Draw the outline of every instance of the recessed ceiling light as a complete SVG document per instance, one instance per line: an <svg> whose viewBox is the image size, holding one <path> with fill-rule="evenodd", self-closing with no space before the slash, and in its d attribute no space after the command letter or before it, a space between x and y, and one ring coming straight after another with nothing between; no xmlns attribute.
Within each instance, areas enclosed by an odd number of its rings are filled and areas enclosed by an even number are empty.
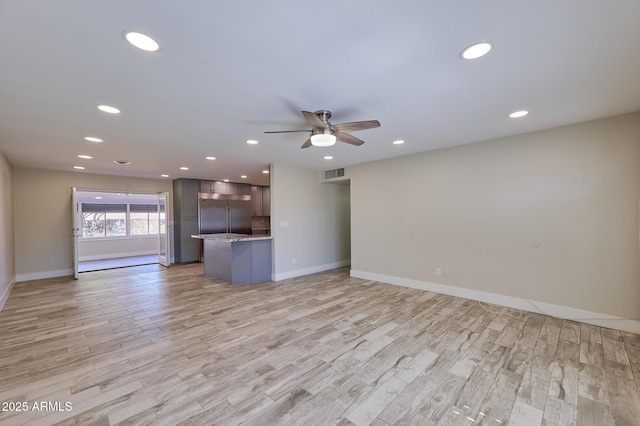
<svg viewBox="0 0 640 426"><path fill-rule="evenodd" d="M91 159L94 157L87 155L79 155L76 157L80 158L85 159Z"/></svg>
<svg viewBox="0 0 640 426"><path fill-rule="evenodd" d="M400 145L405 143L405 141L403 140L396 140L392 142L395 145Z"/></svg>
<svg viewBox="0 0 640 426"><path fill-rule="evenodd" d="M97 196L94 198L99 200L104 198L100 196Z"/></svg>
<svg viewBox="0 0 640 426"><path fill-rule="evenodd" d="M269 170L263 170L262 173L265 174L269 174Z"/></svg>
<svg viewBox="0 0 640 426"><path fill-rule="evenodd" d="M160 48L159 44L151 37L145 34L133 31L124 31L122 34L125 40L134 46L142 50L152 52L157 52Z"/></svg>
<svg viewBox="0 0 640 426"><path fill-rule="evenodd" d="M518 118L526 116L528 113L528 111L524 110L520 110L522 111L516 111L509 114L509 117L512 118Z"/></svg>
<svg viewBox="0 0 640 426"><path fill-rule="evenodd" d="M325 161L326 160L330 160L334 158L333 156L327 155L328 156L324 156Z"/></svg>
<svg viewBox="0 0 640 426"><path fill-rule="evenodd" d="M113 162L120 165L130 165L131 163L130 161L122 160L114 160Z"/></svg>
<svg viewBox="0 0 640 426"><path fill-rule="evenodd" d="M487 54L492 48L491 43L485 41L479 42L471 45L466 48L460 53L460 57L464 59L470 60L479 58Z"/></svg>
<svg viewBox="0 0 640 426"><path fill-rule="evenodd" d="M189 168L187 167L182 166L184 167L180 167L180 170L189 170Z"/></svg>
<svg viewBox="0 0 640 426"><path fill-rule="evenodd" d="M87 136L84 139L90 142L100 143L104 141L101 139L100 138Z"/></svg>
<svg viewBox="0 0 640 426"><path fill-rule="evenodd" d="M166 178L170 176L167 174L162 174L161 177L162 177Z"/></svg>
<svg viewBox="0 0 640 426"><path fill-rule="evenodd" d="M229 182L229 179L225 179L222 181L226 182Z"/></svg>
<svg viewBox="0 0 640 426"><path fill-rule="evenodd" d="M216 157L211 156L207 156L206 159L209 160L216 160Z"/></svg>
<svg viewBox="0 0 640 426"><path fill-rule="evenodd" d="M74 169L83 170L86 168L82 166L74 166Z"/></svg>
<svg viewBox="0 0 640 426"><path fill-rule="evenodd" d="M256 140L249 139L251 140L247 140L246 143L249 144L254 145L258 144L258 141Z"/></svg>
<svg viewBox="0 0 640 426"><path fill-rule="evenodd" d="M240 176L242 179L246 179L248 177L246 175L242 175Z"/></svg>
<svg viewBox="0 0 640 426"><path fill-rule="evenodd" d="M120 110L119 109L112 106L104 105L98 105L97 108L102 111L108 113L112 114L116 114L120 113Z"/></svg>

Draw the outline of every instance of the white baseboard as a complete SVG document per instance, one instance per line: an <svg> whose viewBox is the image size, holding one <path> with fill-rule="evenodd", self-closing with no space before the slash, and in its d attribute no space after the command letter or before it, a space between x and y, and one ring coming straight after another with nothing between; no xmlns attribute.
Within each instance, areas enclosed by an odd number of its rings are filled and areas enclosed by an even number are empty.
<svg viewBox="0 0 640 426"><path fill-rule="evenodd" d="M32 273L24 274L20 274L16 276L16 281L21 282L35 280L40 279L53 278L67 276L73 276L73 269L65 269L61 270L47 271Z"/></svg>
<svg viewBox="0 0 640 426"><path fill-rule="evenodd" d="M158 250L145 250L147 251L126 252L122 252L106 254L96 255L79 256L78 259L80 261L88 261L109 259L129 257L153 255L158 253Z"/></svg>
<svg viewBox="0 0 640 426"><path fill-rule="evenodd" d="M280 273L272 273L272 281L278 281L316 273L348 266L351 264L351 260L345 260L343 261L335 262L327 264L319 265L307 268L293 270Z"/></svg>
<svg viewBox="0 0 640 426"><path fill-rule="evenodd" d="M3 308L8 299L12 289L16 281L16 277L14 276L12 280L9 283L9 284L3 293L0 297L0 310L1 312Z"/></svg>
<svg viewBox="0 0 640 426"><path fill-rule="evenodd" d="M459 297L526 311L544 314L559 318L573 320L579 322L640 334L640 320L626 319L605 314L583 310L536 301L529 301L519 297L514 297L440 284L354 270L349 273L354 277L390 284Z"/></svg>

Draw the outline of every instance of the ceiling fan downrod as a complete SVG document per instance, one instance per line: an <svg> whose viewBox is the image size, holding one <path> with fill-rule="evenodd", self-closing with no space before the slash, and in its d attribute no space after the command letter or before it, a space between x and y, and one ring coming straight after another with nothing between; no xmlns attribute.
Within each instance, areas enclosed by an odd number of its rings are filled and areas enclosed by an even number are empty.
<svg viewBox="0 0 640 426"><path fill-rule="evenodd" d="M328 121L331 116L331 112L327 110L317 110L319 111L315 111L314 114L319 117L321 121L325 123L325 125L330 125L329 121Z"/></svg>

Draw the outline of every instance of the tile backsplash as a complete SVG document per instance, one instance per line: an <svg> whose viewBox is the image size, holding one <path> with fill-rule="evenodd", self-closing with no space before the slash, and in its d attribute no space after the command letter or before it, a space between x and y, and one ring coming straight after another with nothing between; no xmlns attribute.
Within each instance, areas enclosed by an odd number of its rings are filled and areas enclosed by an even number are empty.
<svg viewBox="0 0 640 426"><path fill-rule="evenodd" d="M257 234L262 234L270 232L270 216L252 216L251 223L252 233Z"/></svg>

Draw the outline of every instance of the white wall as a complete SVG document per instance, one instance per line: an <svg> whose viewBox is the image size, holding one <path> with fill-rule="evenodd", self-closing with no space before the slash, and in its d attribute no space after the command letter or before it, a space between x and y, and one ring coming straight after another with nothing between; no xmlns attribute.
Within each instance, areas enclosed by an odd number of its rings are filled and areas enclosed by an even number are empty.
<svg viewBox="0 0 640 426"><path fill-rule="evenodd" d="M15 259L17 280L21 281L72 274L71 203L71 187L75 186L79 188L129 192L172 192L172 182L167 180L146 179L92 174L81 172L61 172L15 167L14 175Z"/></svg>
<svg viewBox="0 0 640 426"><path fill-rule="evenodd" d="M350 264L350 215L349 186L320 182L320 175L319 171L297 168L276 164L271 167L271 230L273 237L273 276L275 281L344 266Z"/></svg>
<svg viewBox="0 0 640 426"><path fill-rule="evenodd" d="M0 311L6 302L13 284L16 280L14 250L14 227L13 204L13 168L2 153L0 151L0 200L1 204L0 209Z"/></svg>
<svg viewBox="0 0 640 426"><path fill-rule="evenodd" d="M360 277L447 293L537 311L525 298L549 313L640 333L640 321L608 320L640 317L639 226L640 112L605 119L474 144L352 166L346 170L351 180L352 244L352 275ZM435 276L436 268L442 268L442 276Z"/></svg>
<svg viewBox="0 0 640 426"><path fill-rule="evenodd" d="M105 238L80 238L78 242L78 257L79 261L84 261L117 258L135 256L158 254L158 235L153 236L138 236Z"/></svg>

